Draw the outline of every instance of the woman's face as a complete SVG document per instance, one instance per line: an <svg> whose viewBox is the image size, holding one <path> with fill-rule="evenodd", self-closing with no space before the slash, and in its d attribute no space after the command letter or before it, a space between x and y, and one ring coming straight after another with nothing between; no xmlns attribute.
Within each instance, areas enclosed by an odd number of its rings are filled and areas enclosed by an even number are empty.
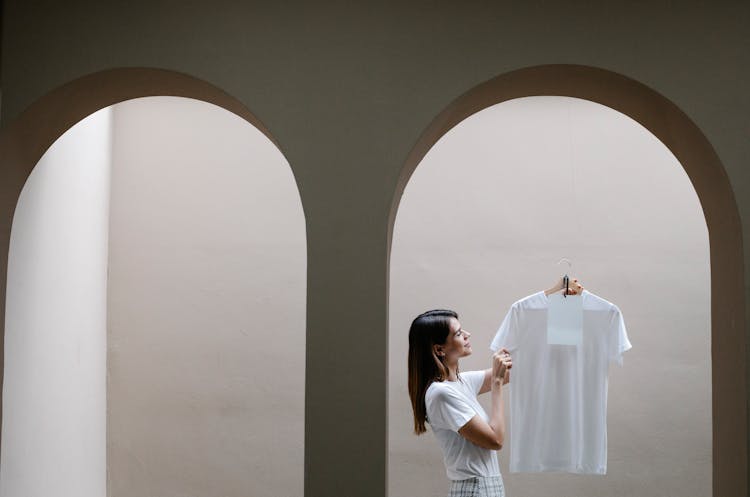
<svg viewBox="0 0 750 497"><path fill-rule="evenodd" d="M471 345L469 339L471 335L469 332L461 328L460 322L456 318L451 318L450 331L443 349L446 359L450 361L456 360L460 358L468 356L472 353Z"/></svg>

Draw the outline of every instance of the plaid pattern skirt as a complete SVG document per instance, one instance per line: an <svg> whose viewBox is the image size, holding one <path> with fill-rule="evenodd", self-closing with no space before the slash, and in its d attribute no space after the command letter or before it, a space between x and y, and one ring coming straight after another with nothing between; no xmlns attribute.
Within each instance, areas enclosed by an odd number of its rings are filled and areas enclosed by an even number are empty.
<svg viewBox="0 0 750 497"><path fill-rule="evenodd" d="M502 477L498 475L493 477L476 477L464 480L455 480L451 481L448 497L505 497L504 487Z"/></svg>

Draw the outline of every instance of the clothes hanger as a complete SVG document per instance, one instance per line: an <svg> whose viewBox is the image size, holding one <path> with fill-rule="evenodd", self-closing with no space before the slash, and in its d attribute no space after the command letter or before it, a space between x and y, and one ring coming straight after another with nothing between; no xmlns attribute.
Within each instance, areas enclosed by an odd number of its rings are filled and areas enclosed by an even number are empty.
<svg viewBox="0 0 750 497"><path fill-rule="evenodd" d="M558 281L558 283L544 292L548 296L553 293L564 290L563 295L565 298L569 295L577 295L582 291L583 287L579 284L577 279L570 279L567 273ZM564 260L568 265L568 270L572 269L572 264L570 260L566 258L562 258L557 264L561 264ZM570 287L572 282L573 288Z"/></svg>

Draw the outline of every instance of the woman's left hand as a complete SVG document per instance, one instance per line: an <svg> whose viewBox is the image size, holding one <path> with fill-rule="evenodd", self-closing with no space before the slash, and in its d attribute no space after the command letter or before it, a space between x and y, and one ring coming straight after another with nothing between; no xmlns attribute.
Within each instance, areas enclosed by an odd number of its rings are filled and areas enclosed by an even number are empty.
<svg viewBox="0 0 750 497"><path fill-rule="evenodd" d="M584 288L578 281L578 279L572 279L569 283L568 291L567 295L581 295L584 289ZM565 293L565 291L562 292Z"/></svg>
<svg viewBox="0 0 750 497"><path fill-rule="evenodd" d="M512 359L508 350L504 348L502 348L493 355L493 362L492 373L494 377L498 379L501 377L503 378L503 385L506 384L510 381L510 370L512 367Z"/></svg>

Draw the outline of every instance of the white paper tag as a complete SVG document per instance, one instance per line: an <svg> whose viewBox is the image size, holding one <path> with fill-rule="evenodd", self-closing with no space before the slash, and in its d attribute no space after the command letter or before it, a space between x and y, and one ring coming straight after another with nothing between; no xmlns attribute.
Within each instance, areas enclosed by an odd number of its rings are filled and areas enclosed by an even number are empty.
<svg viewBox="0 0 750 497"><path fill-rule="evenodd" d="M561 294L549 295L549 302L547 326L547 342L551 345L580 345L582 342L582 323L583 319L582 296L578 295L565 297Z"/></svg>

